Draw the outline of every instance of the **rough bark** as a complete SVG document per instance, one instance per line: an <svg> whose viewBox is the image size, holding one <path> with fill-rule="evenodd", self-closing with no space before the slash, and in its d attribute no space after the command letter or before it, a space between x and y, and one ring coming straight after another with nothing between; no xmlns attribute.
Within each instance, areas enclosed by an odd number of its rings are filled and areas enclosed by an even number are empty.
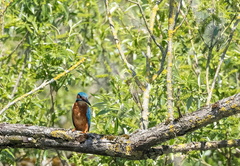
<svg viewBox="0 0 240 166"><path fill-rule="evenodd" d="M134 144L134 149L144 149L161 143L176 137L181 136L187 133L195 130L226 117L236 114L240 112L240 93L239 93L235 95L221 100L215 103L208 106L203 107L196 111L186 115L174 121L174 122L167 125L163 123L146 131L140 131L136 133L131 135L131 139L133 146Z"/></svg>
<svg viewBox="0 0 240 166"><path fill-rule="evenodd" d="M228 140L216 142L203 142L180 145L166 146L166 145L153 148L155 146L173 138L183 135L226 117L236 114L240 112L240 93L236 94L236 95L226 98L208 106L203 107L195 112L186 115L178 119L174 120L174 122L169 124L162 123L155 127L145 130L140 130L135 132L130 135L115 136L109 135L103 135L92 133L83 134L83 133L77 131L73 132L69 130L58 128L51 128L19 124L8 124L6 123L0 124L0 149L9 148L27 148L50 149L55 149L102 155L127 158L130 159L141 159L154 158L160 155L169 153L184 152L194 150L205 150L226 147L236 147L240 145L240 139L232 140Z"/></svg>

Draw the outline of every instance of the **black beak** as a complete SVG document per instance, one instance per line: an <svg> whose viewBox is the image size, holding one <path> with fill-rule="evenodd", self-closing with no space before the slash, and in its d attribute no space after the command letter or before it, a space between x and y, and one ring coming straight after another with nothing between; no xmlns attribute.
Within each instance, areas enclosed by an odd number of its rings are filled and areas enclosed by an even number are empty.
<svg viewBox="0 0 240 166"><path fill-rule="evenodd" d="M83 98L85 99L83 100L91 106L90 101L89 103L88 99Z"/></svg>

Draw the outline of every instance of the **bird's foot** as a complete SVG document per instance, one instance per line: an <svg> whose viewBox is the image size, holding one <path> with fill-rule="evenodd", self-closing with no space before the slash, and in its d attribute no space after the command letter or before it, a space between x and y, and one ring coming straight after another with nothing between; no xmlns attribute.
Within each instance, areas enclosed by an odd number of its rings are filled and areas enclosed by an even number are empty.
<svg viewBox="0 0 240 166"><path fill-rule="evenodd" d="M71 130L73 131L72 132L76 131L76 128L75 128Z"/></svg>
<svg viewBox="0 0 240 166"><path fill-rule="evenodd" d="M74 129L73 127L72 132L79 131L80 133L87 134L87 131L83 131L77 130L75 127Z"/></svg>

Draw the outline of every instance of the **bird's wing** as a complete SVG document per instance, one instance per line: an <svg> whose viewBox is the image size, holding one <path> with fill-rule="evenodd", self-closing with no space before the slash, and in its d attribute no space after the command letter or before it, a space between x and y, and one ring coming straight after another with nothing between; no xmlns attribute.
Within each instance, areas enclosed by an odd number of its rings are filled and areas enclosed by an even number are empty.
<svg viewBox="0 0 240 166"><path fill-rule="evenodd" d="M86 114L89 128L90 130L91 118L91 110L89 106Z"/></svg>

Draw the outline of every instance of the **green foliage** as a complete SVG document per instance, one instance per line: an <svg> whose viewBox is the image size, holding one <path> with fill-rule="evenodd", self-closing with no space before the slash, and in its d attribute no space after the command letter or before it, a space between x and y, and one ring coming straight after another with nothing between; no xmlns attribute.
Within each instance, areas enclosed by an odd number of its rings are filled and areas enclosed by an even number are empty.
<svg viewBox="0 0 240 166"><path fill-rule="evenodd" d="M87 60L75 70L35 94L20 101L9 108L1 117L1 122L30 124L44 126L55 126L67 128L72 128L71 115L71 107L79 90L89 93L93 111L92 125L91 132L116 135L129 134L139 128L141 116L141 108L137 102L142 102L142 92L132 77L131 72L126 69L114 43L114 39L109 26L103 1L45 0L27 1L29 0L9 1L1 2L0 24L1 28L0 33L0 108L2 108L14 99L30 91L45 81L53 78L73 65L83 56ZM184 2L177 20L177 26L181 25L174 35L174 49L173 82L175 109L178 118L177 109L181 110L182 114L194 111L206 104L207 94L207 86L211 86L221 56L228 43L228 39L239 8L238 0L228 1L221 0L214 3L205 0L203 1ZM150 68L147 72L146 58L149 34L139 9L135 4L124 1L115 1L110 3L110 8L121 45L128 60L135 68L138 78L143 84L151 83L149 110L149 128L165 121L167 116L166 75L166 66L161 74L153 81L149 80L160 68L163 55L154 42L150 43L151 55L149 62ZM173 165L180 162L184 165L223 165L240 163L236 150L232 148L225 149L202 152L193 152L185 154L173 154L161 156L156 160L136 161L131 161L123 159L85 154L66 153L64 157L54 152L38 150L16 149L5 149L0 151L0 159L1 163L16 164L23 157L39 158L37 162L40 166L43 158L52 158L56 156L76 165ZM212 98L212 102L216 101L239 92L240 65L239 24L229 47L217 78ZM176 138L165 143L170 145L198 141L221 140L239 138L239 117L230 117L196 131L183 137ZM158 5L159 9L154 20L153 34L157 42L166 49L168 38L168 1L164 1ZM149 1L143 1L141 5L148 23L149 24L153 8L155 4ZM209 85L206 81L206 69L208 56L210 58L209 65Z"/></svg>

